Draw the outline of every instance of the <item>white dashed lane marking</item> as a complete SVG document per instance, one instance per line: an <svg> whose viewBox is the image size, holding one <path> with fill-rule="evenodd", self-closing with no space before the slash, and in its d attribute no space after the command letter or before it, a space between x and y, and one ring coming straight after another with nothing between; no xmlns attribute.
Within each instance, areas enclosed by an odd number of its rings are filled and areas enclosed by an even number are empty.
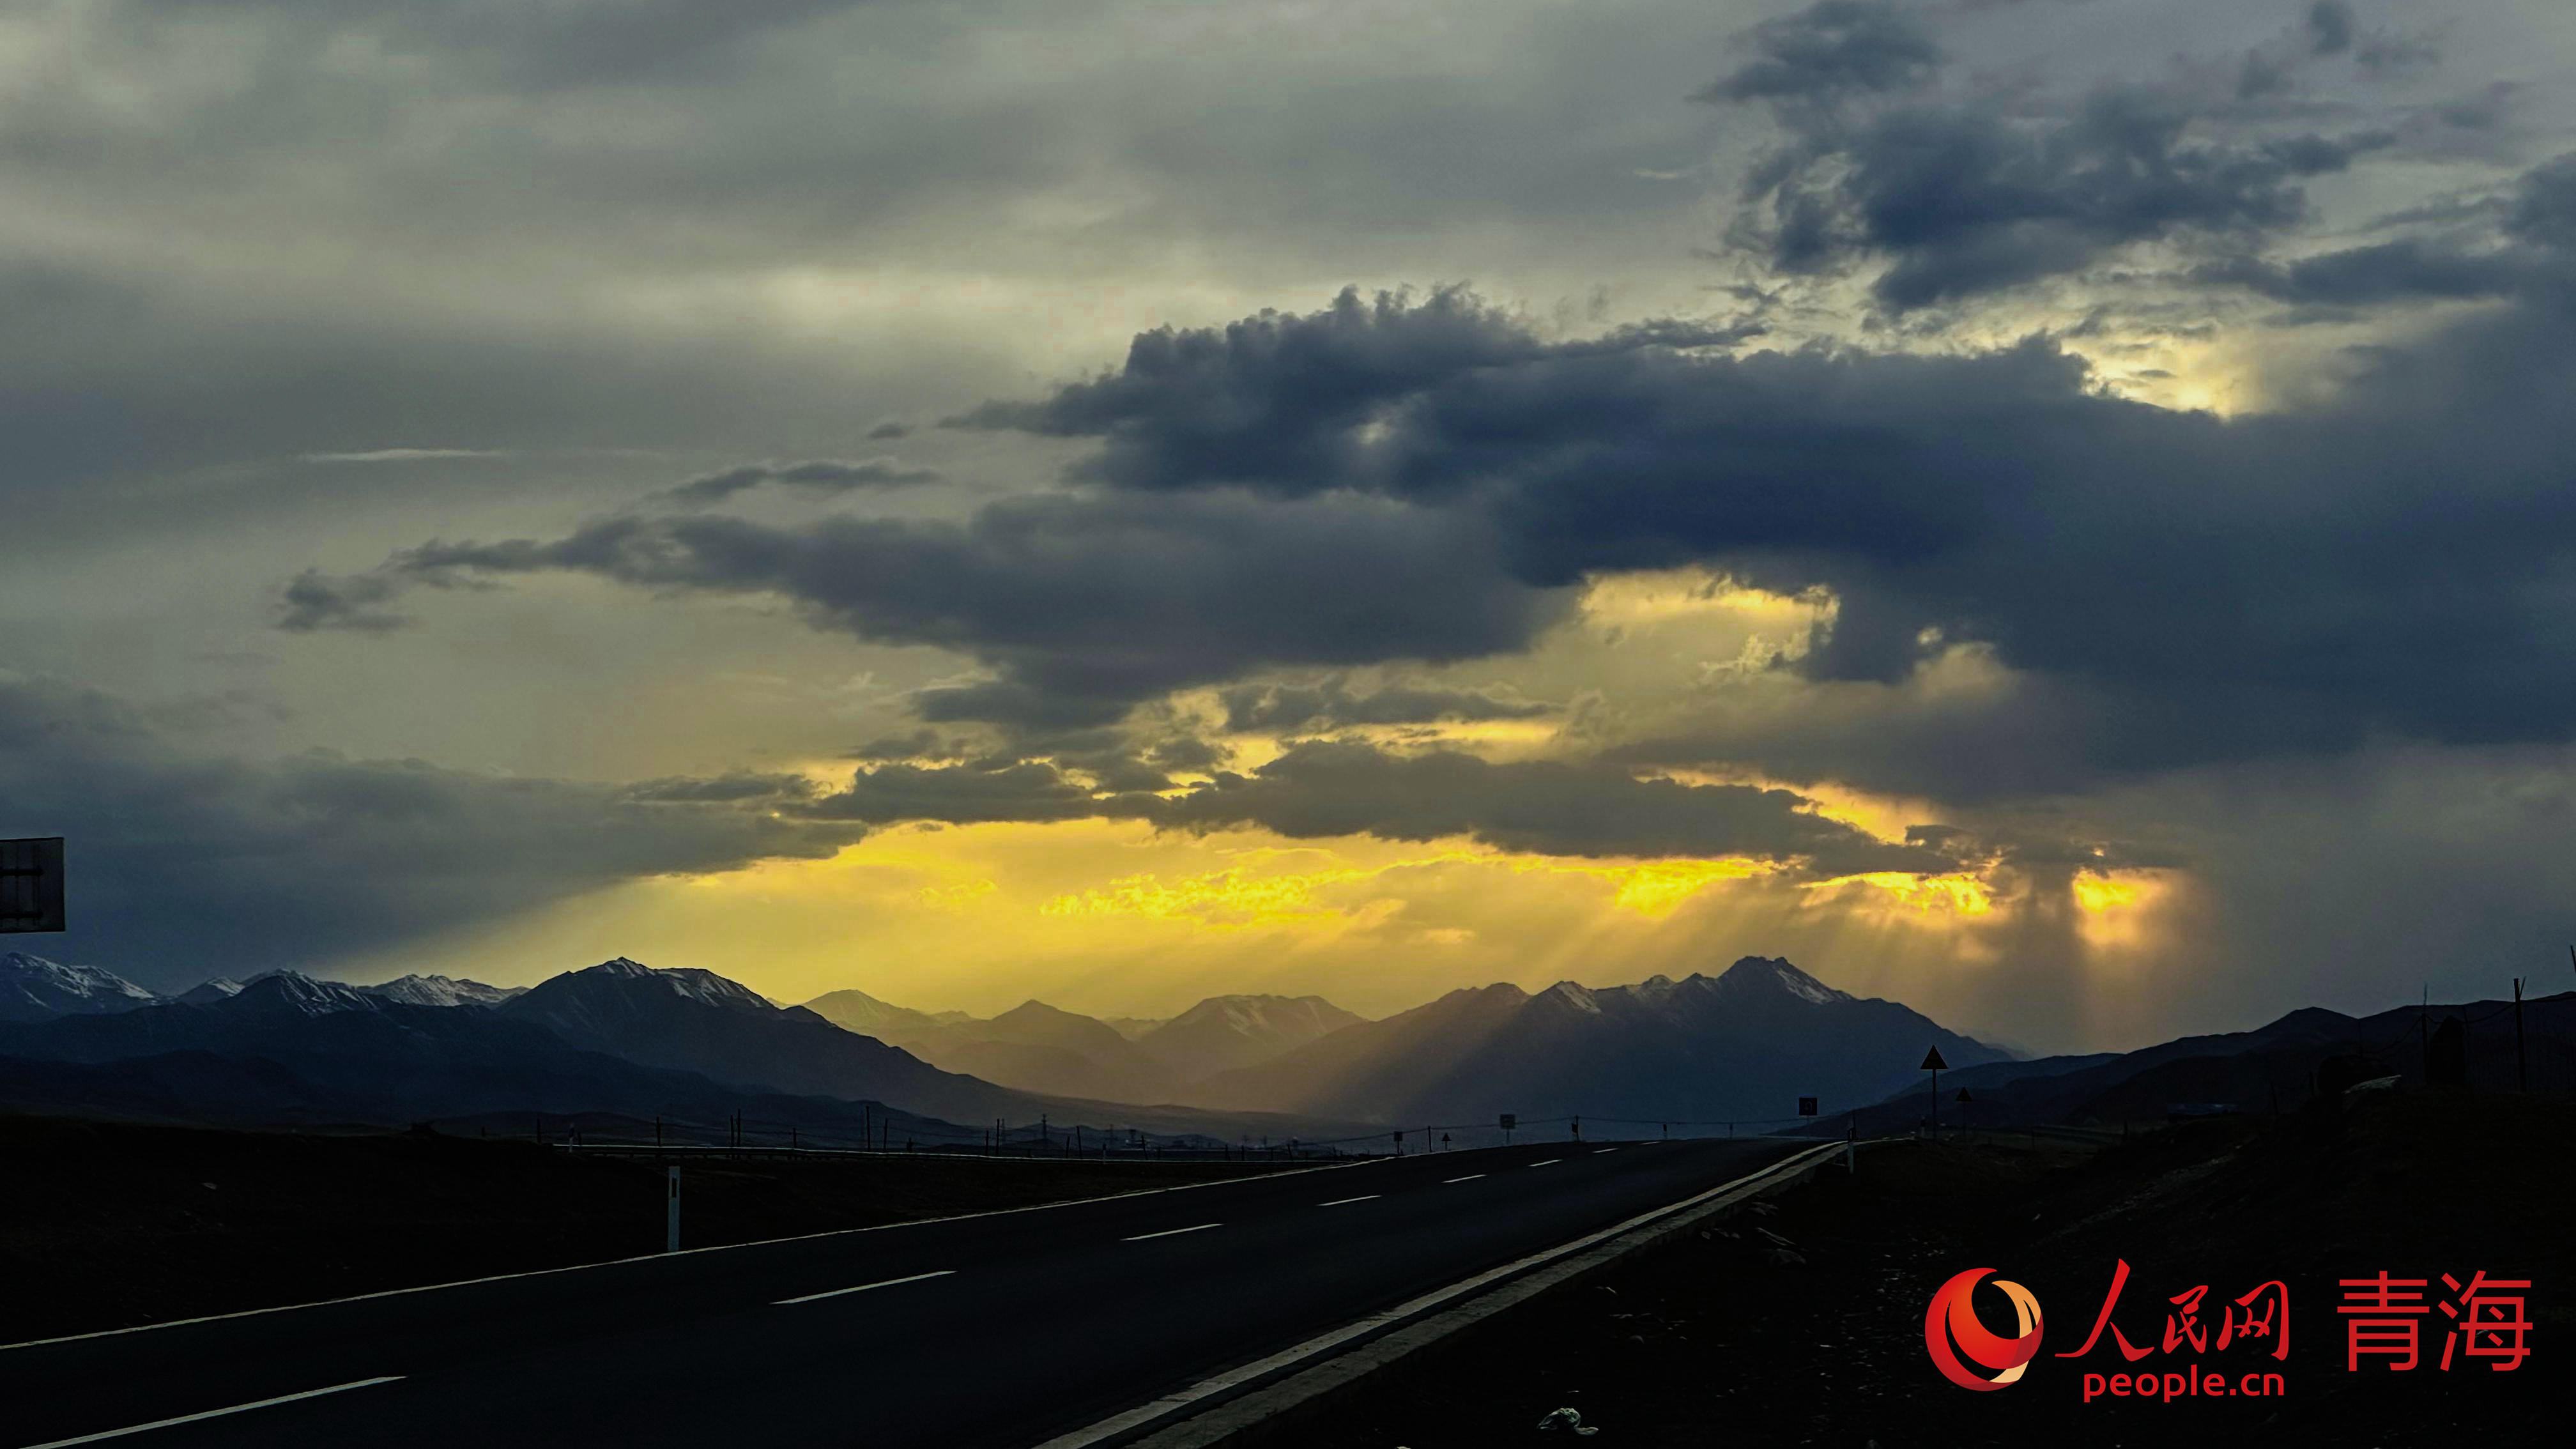
<svg viewBox="0 0 2576 1449"><path fill-rule="evenodd" d="M781 1306L804 1303L906 1283L915 1282L952 1274L957 1270L938 1270L932 1272L831 1290L778 1301L772 1306Z"/></svg>
<svg viewBox="0 0 2576 1449"><path fill-rule="evenodd" d="M1220 1223L1203 1223L1203 1224L1126 1237L1121 1240L1132 1242L1194 1232L1222 1226Z"/></svg>
<svg viewBox="0 0 2576 1449"><path fill-rule="evenodd" d="M1319 1204L1319 1206L1334 1206L1376 1199L1382 1194L1368 1194L1359 1196L1327 1201Z"/></svg>
<svg viewBox="0 0 2576 1449"><path fill-rule="evenodd" d="M1479 1173L1446 1180L1442 1185L1447 1185L1462 1182L1476 1180L1486 1175Z"/></svg>

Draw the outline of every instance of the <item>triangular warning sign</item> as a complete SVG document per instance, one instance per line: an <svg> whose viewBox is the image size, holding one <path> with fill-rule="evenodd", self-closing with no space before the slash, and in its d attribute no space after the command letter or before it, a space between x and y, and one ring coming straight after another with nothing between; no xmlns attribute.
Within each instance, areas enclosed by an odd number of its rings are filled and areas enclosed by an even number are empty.
<svg viewBox="0 0 2576 1449"><path fill-rule="evenodd" d="M1954 1100L1961 1103L1969 1103L1974 1101L1969 1089L1961 1088L1955 1095Z"/></svg>
<svg viewBox="0 0 2576 1449"><path fill-rule="evenodd" d="M1926 1070L1940 1070L1947 1069L1948 1065L1935 1045L1927 1054L1919 1069Z"/></svg>

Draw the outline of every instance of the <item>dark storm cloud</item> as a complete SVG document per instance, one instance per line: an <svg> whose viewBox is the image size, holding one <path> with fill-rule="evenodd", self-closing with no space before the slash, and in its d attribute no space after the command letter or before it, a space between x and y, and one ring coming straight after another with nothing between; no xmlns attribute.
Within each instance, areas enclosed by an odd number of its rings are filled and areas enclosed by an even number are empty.
<svg viewBox="0 0 2576 1449"><path fill-rule="evenodd" d="M1517 582L1498 566L1496 534L1481 517L1350 496L1280 501L1222 494L1173 498L1045 496L990 505L965 523L834 518L786 529L721 516L613 517L556 540L429 544L400 554L366 581L451 586L529 572L573 570L653 590L775 594L794 601L814 624L882 642L937 645L977 656L998 670L997 679L918 693L916 710L930 721L988 719L1057 731L1112 723L1138 702L1183 686L1223 682L1262 665L1350 665L1394 658L1453 660L1519 648L1565 609L1563 591ZM355 583L319 581L308 593L330 599L362 592ZM317 621L291 610L282 622L308 628Z"/></svg>
<svg viewBox="0 0 2576 1449"><path fill-rule="evenodd" d="M938 481L943 476L935 469L907 466L892 458L883 457L855 462L819 460L749 464L697 477L670 491L670 498L694 506L713 504L762 485L773 484L824 495L921 485Z"/></svg>
<svg viewBox="0 0 2576 1449"><path fill-rule="evenodd" d="M0 673L0 792L16 825L69 838L73 932L59 941L60 954L107 965L159 989L179 989L213 975L289 966L328 966L349 955L488 920L645 875L726 871L766 858L820 858L865 834L858 826L779 813L796 788L778 777L656 781L634 787L478 774L407 760L358 760L318 751L266 761L204 756L132 704L96 691Z"/></svg>
<svg viewBox="0 0 2576 1449"><path fill-rule="evenodd" d="M1777 861L1798 860L1819 877L1878 871L1940 872L1955 863L1931 849L1884 843L1851 826L1809 812L1806 799L1786 790L1642 779L1617 766L1586 762L1530 761L1498 764L1451 750L1399 756L1359 742L1302 743L1248 775L1223 774L1175 799L1154 802L1147 817L1167 826L1202 829L1255 825L1296 839L1366 834L1408 842L1467 836L1506 850L1591 857L1702 857L1746 855Z"/></svg>
<svg viewBox="0 0 2576 1449"><path fill-rule="evenodd" d="M1702 94L1701 99L1747 100L1810 99L1854 91L1892 91L1929 82L1942 59L1941 49L1914 17L1888 0L1823 0L1805 10L1757 25L1747 37L1758 56Z"/></svg>
<svg viewBox="0 0 2576 1449"><path fill-rule="evenodd" d="M1250 684L1227 687L1218 695L1227 712L1226 729L1235 732L1269 731L1282 733L1363 725L1419 724L1448 720L1471 722L1535 718L1552 712L1545 704L1501 699L1482 691L1398 686L1389 686L1363 693L1353 693L1345 680L1331 679L1314 685Z"/></svg>
<svg viewBox="0 0 2576 1449"><path fill-rule="evenodd" d="M1032 403L994 401L949 422L954 426L1017 429L1049 436L1104 438L1100 455L1077 466L1080 477L1141 489L1192 489L1223 482L1248 483L1272 492L1303 493L1346 486L1378 464L1366 434L1381 410L1427 380L1549 360L1731 345L1761 334L1761 327L1664 320L1619 329L1606 337L1551 343L1538 338L1524 323L1457 288L1441 288L1417 300L1399 292L1365 296L1351 287L1318 314L1265 312L1218 329L1161 329L1136 336L1120 368Z"/></svg>
<svg viewBox="0 0 2576 1449"><path fill-rule="evenodd" d="M2248 753L2343 748L2374 731L2458 741L2561 737L2576 714L2576 680L2518 666L2576 644L2565 608L2576 497L2564 484L2571 428L2557 399L2576 377L2562 287L2539 285L2511 313L2463 322L2414 347L2380 351L2331 403L2229 421L2124 402L2099 392L2081 361L2040 340L1985 355L1905 356L1819 349L1729 357L1647 346L1552 350L1454 295L1414 308L1340 305L1306 322L1332 340L1292 368L1274 362L1300 330L1266 317L1225 330L1156 338L1141 360L1028 411L1050 429L1078 414L1116 460L1094 475L1162 489L1190 475L1282 492L1359 489L1476 512L1500 525L1513 578L1547 588L1599 572L1703 562L1782 593L1830 588L1840 613L1799 667L1816 680L1902 680L1933 639L1989 645L2008 666L2050 677L2086 767L2158 767ZM2516 236L2561 236L2561 168L2536 171L2512 213ZM1230 409L1183 409L1175 398L1247 398ZM1270 383L1290 387L1297 406L1261 405ZM1363 360L1332 381L1315 377L1338 356Z"/></svg>
<svg viewBox="0 0 2576 1449"><path fill-rule="evenodd" d="M2070 102L1988 88L1938 90L1931 85L1941 54L1914 20L1891 5L1830 0L1753 32L1763 56L1702 92L1703 101L1769 103L1789 138L1749 174L1735 240L1785 273L1824 273L1883 263L1871 286L1875 300L1893 313L1952 302L2082 270L2123 247L2154 241L2244 242L2283 229L2307 216L2304 180L2345 168L2357 153L2393 144L2385 132L2210 135L2195 127L2217 108L2182 81L2105 84ZM2299 56L2256 49L2245 55L2234 97L2239 102L2287 91Z"/></svg>
<svg viewBox="0 0 2576 1449"><path fill-rule="evenodd" d="M1006 763L925 767L897 762L857 771L849 788L814 801L801 812L813 818L881 825L919 821L952 823L1047 822L1089 817L1107 810L1091 790L1048 761L1014 761Z"/></svg>
<svg viewBox="0 0 2576 1449"><path fill-rule="evenodd" d="M1972 643L2045 686L2061 735L2034 770L2154 769L2269 752L2342 749L2375 732L2460 743L2562 737L2576 714L2576 677L2523 667L2574 646L2576 498L2564 471L2576 430L2561 402L2576 375L2565 288L2541 281L2514 293L2515 306L2369 356L2330 402L2230 421L2123 401L2101 392L2083 361L2042 339L1987 353L1909 356L1817 347L1729 356L1698 345L1694 328L1646 328L1561 344L1455 290L1411 302L1346 294L1324 312L1142 337L1121 369L1029 404L994 404L982 421L1104 439L1081 492L995 504L961 525L842 519L783 529L722 517L610 520L551 541L426 546L396 557L382 577L451 584L539 570L585 571L649 589L777 593L825 628L974 654L995 677L917 697L923 716L1058 731L1111 724L1137 703L1183 685L1240 683L1265 667L1465 658L1518 649L1561 615L1568 590L1601 573L1697 564L1786 595L1829 590L1838 608L1795 667L1813 681L1901 682L1938 647ZM2542 278L2564 274L2570 169L2553 163L2517 190L2507 227ZM1984 772L1926 758L1919 790L1966 785Z"/></svg>
<svg viewBox="0 0 2576 1449"><path fill-rule="evenodd" d="M2438 237L2416 236L2277 262L2245 257L2204 265L2193 272L2197 282L2237 284L2277 300L2326 307L2361 307L2390 302L2491 298L2523 293L2544 306L2576 282L2576 157L2563 157L2526 172L2503 197L2426 214L2423 219L2452 221L2453 231ZM2494 236L2463 232L2456 223L2500 216Z"/></svg>
<svg viewBox="0 0 2576 1449"><path fill-rule="evenodd" d="M1820 878L1878 871L1940 872L1957 862L1928 843L1892 844L1810 811L1811 802L1788 790L1640 778L1623 767L1596 763L1532 762L1497 764L1451 750L1401 756L1356 742L1307 742L1247 774L1223 772L1175 797L1083 785L1052 763L1034 761L927 768L895 763L857 772L849 789L805 807L815 817L882 825L914 820L1043 822L1095 816L1196 832L1253 826L1293 838L1360 836L1415 842L1468 836L1501 849L1589 857L1750 857L1786 862Z"/></svg>

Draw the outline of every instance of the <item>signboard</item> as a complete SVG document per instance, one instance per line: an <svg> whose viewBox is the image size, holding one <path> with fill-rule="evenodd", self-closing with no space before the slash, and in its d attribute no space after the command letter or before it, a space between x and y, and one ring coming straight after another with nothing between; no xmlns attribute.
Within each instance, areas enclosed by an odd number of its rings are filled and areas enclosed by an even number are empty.
<svg viewBox="0 0 2576 1449"><path fill-rule="evenodd" d="M1514 1130L1517 1125L1516 1114L1510 1113L1500 1114L1499 1123L1501 1130L1508 1132Z"/></svg>
<svg viewBox="0 0 2576 1449"><path fill-rule="evenodd" d="M59 932L66 929L64 894L64 840L59 837L0 840L0 932Z"/></svg>
<svg viewBox="0 0 2576 1449"><path fill-rule="evenodd" d="M1813 1117L1818 1115L1818 1098L1813 1096L1803 1096L1798 1099L1798 1114L1802 1117Z"/></svg>

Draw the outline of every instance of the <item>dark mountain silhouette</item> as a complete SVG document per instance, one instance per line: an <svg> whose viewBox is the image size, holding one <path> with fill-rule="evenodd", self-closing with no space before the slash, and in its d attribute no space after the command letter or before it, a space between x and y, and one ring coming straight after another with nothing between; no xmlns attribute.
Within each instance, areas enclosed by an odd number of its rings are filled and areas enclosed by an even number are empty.
<svg viewBox="0 0 2576 1449"><path fill-rule="evenodd" d="M643 1063L702 1073L718 1082L765 1087L792 1093L901 1102L914 1111L962 1122L1033 1119L1049 1104L971 1077L941 1071L902 1050L846 1029L803 1007L780 1007L728 978L698 969L655 969L623 957L544 981L491 1011L505 1020L542 1026L572 1045Z"/></svg>
<svg viewBox="0 0 2576 1449"><path fill-rule="evenodd" d="M701 1105L730 1094L703 1076L650 1069L606 1054L577 1050L542 1026L500 1017L487 1008L419 1006L382 999L338 983L282 972L260 977L233 996L203 1006L171 1003L110 1015L62 1016L47 1022L0 1025L0 1054L14 1059L10 1074L29 1095L40 1079L102 1091L98 1106L143 1110L160 1101L162 1114L216 1120L403 1120L501 1110L574 1111L618 1105L650 1115L664 1106ZM38 1071L36 1063L77 1064L82 1072Z"/></svg>
<svg viewBox="0 0 2576 1449"><path fill-rule="evenodd" d="M2128 1052L2048 1057L1943 1073L1941 1112L1945 1124L2086 1125L2161 1119L2171 1114L2231 1110L2255 1113L2295 1110L2319 1094L2322 1075L2349 1082L2391 1075L2410 1085L2423 1084L2434 1029L2447 1020L2459 1020L2470 1086L2504 1090L2527 1080L2537 1089L2576 1081L2576 993L2526 1000L2523 1032L2517 1041L2510 1000L2402 1007L2359 1018L2323 1008L2300 1008L2251 1031L2188 1036ZM1907 1131L1931 1111L1926 1084L1917 1082L1860 1112L1863 1132ZM1964 1111L1953 1095L1961 1087L1973 1094Z"/></svg>
<svg viewBox="0 0 2576 1449"><path fill-rule="evenodd" d="M1268 1100L1277 1108L1405 1122L1473 1122L1507 1111L1535 1117L1578 1114L1652 1122L1790 1118L1803 1094L1845 1105L1876 1100L1909 1080L1928 1045L1959 1065L2002 1060L2004 1052L1943 1028L1902 1004L1835 991L1784 960L1746 957L1719 976L1656 977L1635 985L1595 989L1564 982L1532 996L1506 984L1464 991L1384 1021L1352 1025L1258 1067L1223 1074L1206 1084L1213 1103Z"/></svg>

